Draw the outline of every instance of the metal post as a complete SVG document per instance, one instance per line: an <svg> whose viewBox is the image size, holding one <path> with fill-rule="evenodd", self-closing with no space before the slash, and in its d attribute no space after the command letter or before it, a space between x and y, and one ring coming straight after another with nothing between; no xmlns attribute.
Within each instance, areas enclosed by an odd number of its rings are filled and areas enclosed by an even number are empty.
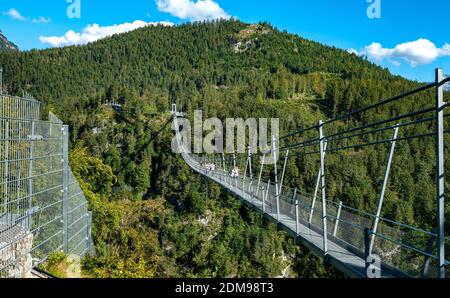
<svg viewBox="0 0 450 298"><path fill-rule="evenodd" d="M30 153L29 174L29 182L28 189L29 187L28 194L29 195L28 202L28 227L31 231L32 225L32 216L31 211L33 207L32 205L33 195L33 159L34 153L35 133L35 123L36 122L32 121L31 126L31 132L30 149Z"/></svg>
<svg viewBox="0 0 450 298"><path fill-rule="evenodd" d="M226 169L225 156L226 155L222 154L222 162L223 170L226 174Z"/></svg>
<svg viewBox="0 0 450 298"><path fill-rule="evenodd" d="M285 173L288 159L289 153L290 152L289 149L286 152L286 154L283 166L282 174L280 183L280 187L279 191L280 195L282 194L282 190L284 182Z"/></svg>
<svg viewBox="0 0 450 298"><path fill-rule="evenodd" d="M280 200L279 193L278 181L277 164L277 156L276 139L274 135L272 138L272 152L274 159L274 171L275 185L276 203L277 221L280 222L280 207L279 198Z"/></svg>
<svg viewBox="0 0 450 298"><path fill-rule="evenodd" d="M69 176L68 151L68 146L69 128L66 124L62 127L63 139L63 161L62 159L63 165L63 187L62 191L63 195L63 205L62 203L63 208L62 212L63 234L63 248L65 253L69 253L68 236L68 204L69 206L68 197L68 180Z"/></svg>
<svg viewBox="0 0 450 298"><path fill-rule="evenodd" d="M245 168L242 182L242 192L244 196L245 194L245 185L246 177L248 169L249 156L247 154L247 159L245 164Z"/></svg>
<svg viewBox="0 0 450 298"><path fill-rule="evenodd" d="M3 94L3 68L0 68L0 94Z"/></svg>
<svg viewBox="0 0 450 298"><path fill-rule="evenodd" d="M222 154L222 169L223 173L222 174L224 183L227 183L227 176L226 165L226 161L225 154Z"/></svg>
<svg viewBox="0 0 450 298"><path fill-rule="evenodd" d="M3 188L4 196L4 211L7 217L7 223L9 223L9 219L8 218L10 217L9 212L8 203L9 195L8 191L9 171L9 134L10 136L9 127L9 120L6 120L5 127L5 146L4 155L5 153L4 160L4 167L3 180L4 178L3 184L4 184Z"/></svg>
<svg viewBox="0 0 450 298"><path fill-rule="evenodd" d="M265 201L267 200L269 192L271 182L270 179L268 181L266 190L265 195L265 197L263 193L263 213L265 213Z"/></svg>
<svg viewBox="0 0 450 298"><path fill-rule="evenodd" d="M237 154L233 153L233 168L232 173L234 173L233 175L233 179L235 183L235 187L237 187L237 176L235 172L236 170L236 155Z"/></svg>
<svg viewBox="0 0 450 298"><path fill-rule="evenodd" d="M445 233L444 229L445 219L445 187L444 164L445 160L444 155L444 115L445 105L443 95L443 85L438 84L444 79L443 70L441 69L436 69L436 123L437 127L436 134L436 159L437 163L436 172L437 205L438 233L437 243L438 245L439 277L444 279L446 274L445 261Z"/></svg>
<svg viewBox="0 0 450 298"><path fill-rule="evenodd" d="M367 275L370 264L368 261L369 261L370 251L370 230L369 228L365 228L364 231L364 241L365 255L364 253L365 259L365 267L366 277L368 277Z"/></svg>
<svg viewBox="0 0 450 298"><path fill-rule="evenodd" d="M319 126L318 131L319 129L320 147L320 160L321 186L322 204L322 208L323 230L323 245L324 255L326 256L328 253L327 229L327 205L326 201L325 182L325 141L323 131L323 122L319 120Z"/></svg>
<svg viewBox="0 0 450 298"><path fill-rule="evenodd" d="M319 189L320 185L321 177L321 170L319 166L319 169L318 176L317 176L315 188L312 202L311 207L309 219L309 222L311 225L312 221L314 212L318 194ZM324 154L326 155L327 143L325 143L325 150Z"/></svg>
<svg viewBox="0 0 450 298"><path fill-rule="evenodd" d="M256 194L255 196L257 196L257 198L260 191L261 182L263 171L263 169L265 161L265 155L264 153L261 159L261 166L259 175L258 180ZM263 195L264 197L264 194Z"/></svg>
<svg viewBox="0 0 450 298"><path fill-rule="evenodd" d="M372 231L374 232L372 233L377 233L377 231L381 214L383 204L387 185L389 178L392 163L393 157L395 150L398 134L399 129L398 125L394 128L393 139L392 137L391 147L385 172L382 188L379 200L374 223ZM369 254L371 254L373 249L375 238L375 234L372 234L370 243L370 247Z"/></svg>
<svg viewBox="0 0 450 298"><path fill-rule="evenodd" d="M249 172L250 182L248 191L251 196L251 200L253 204L254 193L253 192L253 179L252 164L251 147L249 147L249 151L248 156L249 160L248 162L249 168Z"/></svg>
<svg viewBox="0 0 450 298"><path fill-rule="evenodd" d="M336 220L333 233L333 236L336 237L337 233L338 226L340 218L341 211L342 209L343 203L344 202L340 201L337 213Z"/></svg>
<svg viewBox="0 0 450 298"><path fill-rule="evenodd" d="M293 196L293 200L295 203L295 209L296 227L296 236L300 235L299 234L299 211L298 206L297 191L297 187L296 189L295 187Z"/></svg>

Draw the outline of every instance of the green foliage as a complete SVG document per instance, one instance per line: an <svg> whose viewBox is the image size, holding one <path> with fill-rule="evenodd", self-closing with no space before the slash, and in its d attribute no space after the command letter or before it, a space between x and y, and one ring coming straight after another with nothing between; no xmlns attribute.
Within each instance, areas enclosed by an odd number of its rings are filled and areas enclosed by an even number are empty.
<svg viewBox="0 0 450 298"><path fill-rule="evenodd" d="M67 274L68 263L67 262L67 255L63 252L58 251L50 254L47 259L46 262L40 265L41 269L51 274L56 277L65 278Z"/></svg>
<svg viewBox="0 0 450 298"><path fill-rule="evenodd" d="M77 177L82 179L88 186L88 190L101 194L107 194L111 193L112 187L116 180L111 168L103 163L100 159L89 155L86 149L82 147L79 143L73 150L70 155L70 164L73 171Z"/></svg>
<svg viewBox="0 0 450 298"><path fill-rule="evenodd" d="M48 266L53 266L57 265L62 262L66 260L67 258L67 256L63 253L65 252L54 252L50 254L46 262Z"/></svg>

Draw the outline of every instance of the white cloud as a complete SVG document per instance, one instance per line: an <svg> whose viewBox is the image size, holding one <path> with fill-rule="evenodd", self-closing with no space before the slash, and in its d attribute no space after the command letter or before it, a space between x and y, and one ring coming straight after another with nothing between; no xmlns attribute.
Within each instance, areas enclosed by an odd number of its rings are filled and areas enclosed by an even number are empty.
<svg viewBox="0 0 450 298"><path fill-rule="evenodd" d="M398 67L400 63L398 59L406 61L410 66L415 67L419 65L429 64L441 57L450 56L450 45L446 43L442 48L438 48L435 44L427 39L422 38L417 40L396 45L394 48L385 48L379 43L373 43L362 50L358 54L362 56L366 56L370 59L376 62L381 62L386 59Z"/></svg>
<svg viewBox="0 0 450 298"><path fill-rule="evenodd" d="M25 17L21 15L19 11L13 8L12 8L2 14L6 15L15 20L24 21L27 19Z"/></svg>
<svg viewBox="0 0 450 298"><path fill-rule="evenodd" d="M98 24L94 24L86 26L81 32L76 32L72 30L67 31L64 36L41 36L39 39L42 43L47 44L53 47L58 47L74 45L82 45L99 40L100 39L117 34L128 32L142 27L151 26L156 26L160 25L165 26L172 26L175 24L168 22L146 22L137 20L132 23L125 23L117 25L107 26L99 26Z"/></svg>
<svg viewBox="0 0 450 298"><path fill-rule="evenodd" d="M229 19L232 17L222 9L219 4L211 0L200 0L196 1L188 0L155 0L159 11L168 13L176 17L183 19L188 19L191 21L199 21L219 19Z"/></svg>
<svg viewBox="0 0 450 298"><path fill-rule="evenodd" d="M50 18L46 18L42 16L41 16L37 18L32 20L33 23L38 24L47 24L51 22L51 19Z"/></svg>

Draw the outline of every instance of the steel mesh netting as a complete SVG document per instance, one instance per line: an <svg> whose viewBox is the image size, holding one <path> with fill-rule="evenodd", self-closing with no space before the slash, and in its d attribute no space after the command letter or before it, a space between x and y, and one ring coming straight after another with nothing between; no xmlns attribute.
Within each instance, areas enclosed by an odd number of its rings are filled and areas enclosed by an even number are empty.
<svg viewBox="0 0 450 298"><path fill-rule="evenodd" d="M275 214L275 216L277 212L276 195L276 188L275 184L271 182L266 184L265 205L265 211L270 214Z"/></svg>
<svg viewBox="0 0 450 298"><path fill-rule="evenodd" d="M296 209L294 195L294 190L291 189L287 187L283 187L281 190L279 201L280 209L280 214L282 214L286 215L291 219L295 221L296 217L296 212L295 207Z"/></svg>
<svg viewBox="0 0 450 298"><path fill-rule="evenodd" d="M298 202L298 215L299 221L308 222L309 222L310 212L311 214L311 208L313 200L313 195L308 194L303 192L299 190L297 190L296 196L295 198Z"/></svg>
<svg viewBox="0 0 450 298"><path fill-rule="evenodd" d="M437 255L436 238L435 234L412 227L395 223L385 219L381 219L377 230L374 236L373 253L379 255L381 260L387 264L397 268L412 276L437 277L438 271ZM425 266L426 262L429 265Z"/></svg>
<svg viewBox="0 0 450 298"><path fill-rule="evenodd" d="M68 200L68 240L68 251L73 254L79 255L83 255L90 249L90 236L91 214L88 210L88 203L76 179L71 171L69 171Z"/></svg>
<svg viewBox="0 0 450 298"><path fill-rule="evenodd" d="M363 252L365 250L364 235L364 229L373 225L373 221L370 217L359 214L355 214L352 209L344 205L343 205L340 213L339 220L338 228L336 232L336 238L337 238L354 247ZM335 203L331 203L326 207L331 206L335 207L332 209L338 208L338 205ZM337 218L336 214L334 214L334 220Z"/></svg>
<svg viewBox="0 0 450 298"><path fill-rule="evenodd" d="M0 239L0 277L24 277L34 267L45 261L50 253L64 249L64 182L64 161L68 159L67 142L63 141L65 136L62 122L53 115L49 115L50 121L39 121L39 102L33 99L5 96L0 96Z"/></svg>

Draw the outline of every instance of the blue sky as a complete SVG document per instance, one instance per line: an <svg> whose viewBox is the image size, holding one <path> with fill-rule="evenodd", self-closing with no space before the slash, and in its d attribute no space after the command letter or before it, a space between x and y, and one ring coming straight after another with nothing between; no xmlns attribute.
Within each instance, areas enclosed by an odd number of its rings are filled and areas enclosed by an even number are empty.
<svg viewBox="0 0 450 298"><path fill-rule="evenodd" d="M176 0L131 0L127 1L103 0L0 0L0 28L6 36L23 50L60 46L73 43L82 43L93 40L111 32L120 32L139 27L146 22L156 22L165 21L178 24L188 21L232 16L249 23L263 21L268 21L278 28L314 40L348 50L352 49L359 54L368 56L371 60L384 67L388 67L393 73L421 81L432 81L435 67L442 67L446 73L450 73L450 1L446 0L272 0ZM68 18L67 13L68 1L81 1L81 18ZM380 1L381 18L370 19L367 15L367 8L373 4L366 1ZM86 32L86 26L98 23L99 27L91 27ZM128 23L122 26L108 27ZM69 34L65 34L70 30L74 30Z"/></svg>

